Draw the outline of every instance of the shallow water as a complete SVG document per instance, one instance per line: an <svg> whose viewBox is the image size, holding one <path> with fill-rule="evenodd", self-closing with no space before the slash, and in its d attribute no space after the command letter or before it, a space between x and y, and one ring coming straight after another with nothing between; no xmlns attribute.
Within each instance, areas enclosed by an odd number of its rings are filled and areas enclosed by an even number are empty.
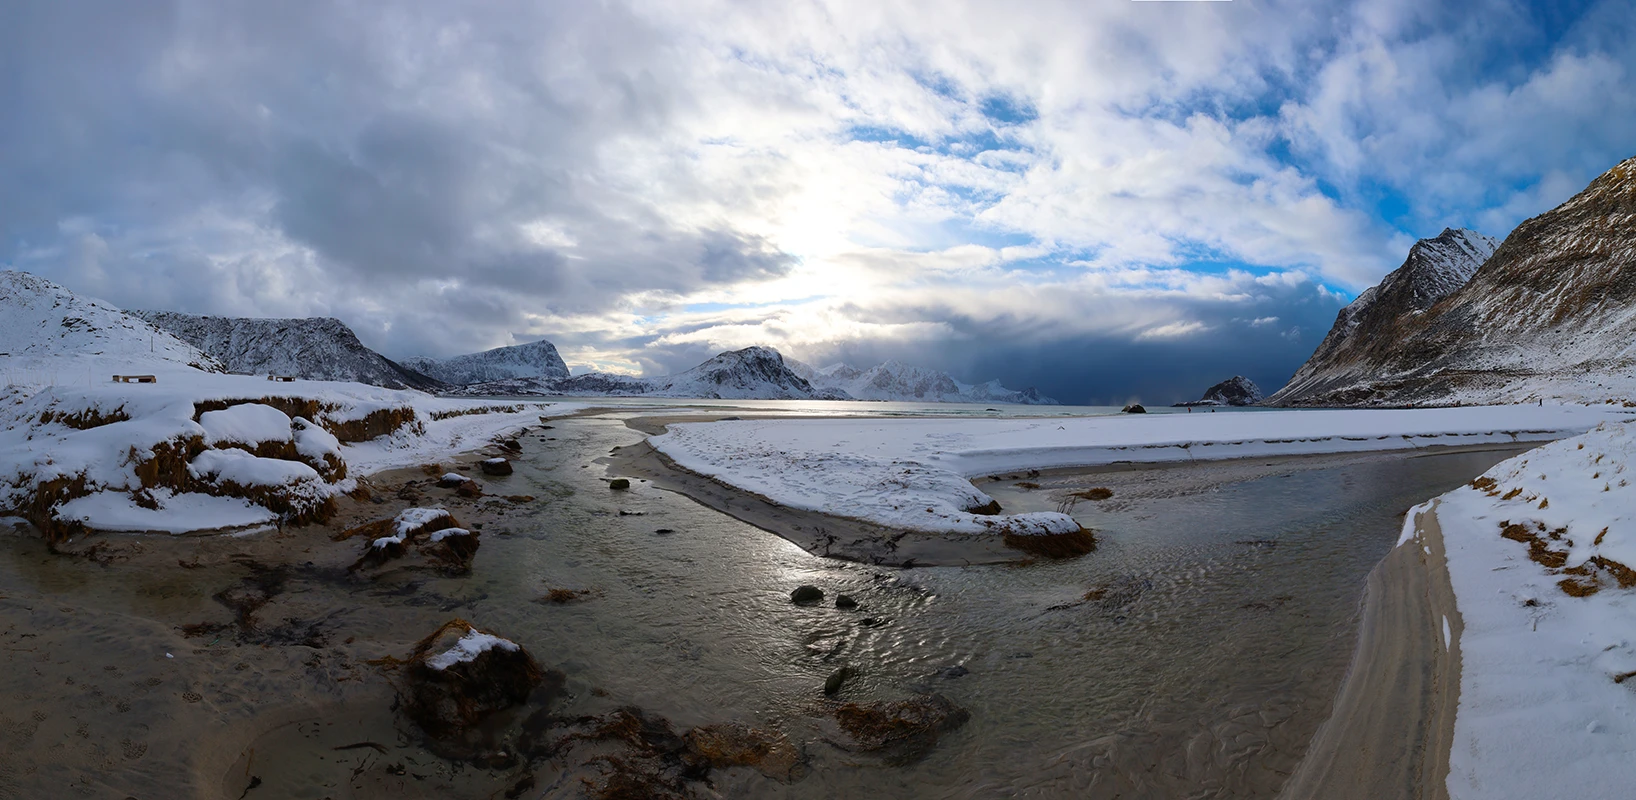
<svg viewBox="0 0 1636 800"><path fill-rule="evenodd" d="M609 493L571 457L534 459L517 479L572 488L577 494L518 528L534 542L478 576L500 604L520 586L594 589L592 601L561 607L494 608L494 625L529 636L571 675L688 726L728 718L777 726L799 740L821 741L817 688L840 665L862 670L842 698L894 698L931 687L972 710L972 720L922 763L906 768L878 768L821 743L809 747L816 769L806 781L778 791L805 797L864 791L923 796L1059 795L1122 786L1126 796L1246 796L1278 786L1327 710L1348 659L1364 577L1394 542L1407 507L1470 480L1507 454L1488 452L1366 459L1324 469L1294 469L1175 496L1079 506L1075 516L1103 532L1100 550L1085 559L1025 566L889 570L812 558L785 541L641 483L630 493ZM859 599L858 611L790 605L787 592L805 582ZM634 439L606 420L573 427L579 447L596 452ZM1125 476L1130 496L1165 494L1146 485L1163 470ZM1081 601L1087 589L1108 589L1097 602ZM955 665L968 671L956 679L939 675Z"/></svg>
<svg viewBox="0 0 1636 800"><path fill-rule="evenodd" d="M1074 515L1102 533L1096 553L1067 562L898 571L816 558L775 536L639 482L629 492L610 492L594 459L641 438L615 418L577 418L525 438L516 473L489 490L542 498L486 529L473 575L456 579L385 579L370 585L295 577L295 612L309 619L334 614L329 672L373 680L356 662L396 651L454 613L513 638L567 677L566 717L632 704L686 726L733 720L782 730L805 748L813 769L804 780L785 786L743 769L716 772L712 790L724 796L791 797L1246 797L1273 795L1324 718L1349 658L1364 577L1394 543L1405 508L1467 481L1509 454L1498 452L1274 462L1268 467L1185 467L1096 475L1089 484L1114 487L1115 500L1075 506ZM32 592L143 620L141 635L163 646L166 626L208 614L224 577L206 570L126 570L47 556L16 542L0 552L0 577ZM920 691L938 691L971 711L971 720L921 762L898 768L841 749L820 686L841 665L859 669L841 700L898 699ZM304 731L293 718L220 766L249 775L253 756L268 779L251 797L298 796L297 782L330 782L317 796L366 796L351 770L368 755L332 749L352 736ZM250 663L257 693L288 692L293 681L322 703L322 681L305 655L247 645L219 658L208 679L231 681L230 662ZM380 761L426 758L394 730L388 691L378 685L322 714L392 748ZM984 485L1012 511L1050 502L1049 494ZM586 600L561 606L533 602L553 587L591 591ZM794 607L787 593L806 582L830 595L820 606ZM173 717L168 683L155 692L148 724ZM152 653L127 667L134 681L145 663L158 673L183 666ZM567 797L572 790L543 765L539 791ZM839 592L858 598L860 609L840 612L829 601ZM453 786L496 778L464 773L446 776ZM288 675L256 661L277 658Z"/></svg>

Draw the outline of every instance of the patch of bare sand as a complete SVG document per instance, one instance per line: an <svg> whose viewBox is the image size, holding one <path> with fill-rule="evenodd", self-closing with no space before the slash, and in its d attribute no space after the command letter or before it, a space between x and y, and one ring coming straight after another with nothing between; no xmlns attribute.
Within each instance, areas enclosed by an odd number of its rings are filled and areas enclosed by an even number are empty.
<svg viewBox="0 0 1636 800"><path fill-rule="evenodd" d="M1328 721L1321 726L1306 755L1280 794L1283 799L1330 798L1348 799L1409 798L1444 800L1460 678L1459 636L1464 628L1447 574L1444 547L1434 505L1415 519L1417 538L1394 549L1370 574L1363 604L1363 619L1354 658ZM1446 647L1443 627L1446 618L1451 635Z"/></svg>

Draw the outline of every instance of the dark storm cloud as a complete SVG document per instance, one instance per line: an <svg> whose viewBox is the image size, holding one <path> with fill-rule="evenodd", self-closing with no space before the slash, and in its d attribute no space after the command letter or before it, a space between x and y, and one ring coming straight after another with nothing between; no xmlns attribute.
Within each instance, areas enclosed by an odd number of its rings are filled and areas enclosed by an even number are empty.
<svg viewBox="0 0 1636 800"><path fill-rule="evenodd" d="M634 292L679 292L784 274L792 262L771 243L725 224L677 224L633 193L610 192L595 179L603 147L622 138L651 136L666 124L677 75L651 62L664 47L646 26L616 7L591 4L465 6L431 2L347 8L325 3L20 4L0 27L0 105L17 124L0 125L0 257L119 303L217 313L330 313L349 317L383 349L444 351L491 341L496 325L523 328L531 315L602 312ZM523 231L541 219L562 241L530 241ZM310 249L305 257L268 252L292 245ZM228 271L234 251L253 254Z"/></svg>

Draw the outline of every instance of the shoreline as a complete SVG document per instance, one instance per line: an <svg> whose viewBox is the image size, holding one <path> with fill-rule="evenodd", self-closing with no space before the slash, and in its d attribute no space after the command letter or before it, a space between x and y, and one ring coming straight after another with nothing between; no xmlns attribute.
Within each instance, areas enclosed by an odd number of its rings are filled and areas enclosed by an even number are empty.
<svg viewBox="0 0 1636 800"><path fill-rule="evenodd" d="M644 479L657 488L668 490L784 539L815 556L840 559L880 566L911 568L918 566L960 566L1016 563L1034 560L1034 556L1005 546L1000 537L979 538L961 534L936 535L909 531L896 531L864 521L786 507L771 500L681 468L645 441L619 449L598 460L620 475Z"/></svg>
<svg viewBox="0 0 1636 800"><path fill-rule="evenodd" d="M1436 515L1437 499L1411 510L1405 524L1405 538L1371 571L1360 607L1362 618L1354 652L1330 715L1315 734L1305 756L1280 793L1279 798L1370 798L1393 797L1448 800L1447 779L1460 686L1461 660L1459 644L1463 626L1446 567L1444 543Z"/></svg>

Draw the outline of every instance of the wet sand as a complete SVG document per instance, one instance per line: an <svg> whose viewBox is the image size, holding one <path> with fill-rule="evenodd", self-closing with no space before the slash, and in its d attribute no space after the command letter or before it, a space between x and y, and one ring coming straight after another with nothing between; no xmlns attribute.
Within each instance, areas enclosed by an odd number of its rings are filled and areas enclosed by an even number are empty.
<svg viewBox="0 0 1636 800"><path fill-rule="evenodd" d="M1279 797L1293 800L1316 797L1367 800L1392 797L1447 800L1446 780L1460 685L1459 638L1463 627L1447 572L1443 542L1435 505L1416 517L1417 538L1395 548L1370 575L1363 605L1363 619L1355 655L1329 721L1320 728L1307 755ZM1446 618L1451 642L1445 646L1443 626Z"/></svg>
<svg viewBox="0 0 1636 800"><path fill-rule="evenodd" d="M603 460L613 475L640 478L788 540L814 555L890 567L961 566L1027 562L1034 557L1004 546L1000 538L952 534L941 535L888 529L868 522L786 507L769 499L678 467L645 441L618 450Z"/></svg>
<svg viewBox="0 0 1636 800"><path fill-rule="evenodd" d="M0 540L0 675L8 675L0 711L0 797L495 797L529 776L539 783L520 797L575 796L578 774L556 763L487 770L438 758L392 712L396 692L372 660L407 653L415 640L452 616L466 616L542 649L541 659L570 673L567 713L602 714L626 703L657 709L684 724L770 720L805 746L814 774L795 786L773 782L743 768L717 774L717 796L842 796L868 790L904 796L1064 795L1111 759L1122 774L1147 775L1136 796L1172 796L1196 765L1162 762L1153 743L1163 740L1142 720L1049 758L1035 774L972 774L974 757L1003 767L1067 724L1096 730L1106 722L1072 707L1044 710L1043 729L993 728L1012 708L1045 695L1017 696L1019 680L1051 665L1050 654L1074 642L1143 624L1174 628L1166 616L1137 622L1146 599L1058 605L1079 595L1066 572L1062 591L1017 601L1011 588L1023 578L1068 566L1047 564L999 573L952 569L935 577L941 597L911 583L921 569L895 575L808 557L776 538L728 530L715 513L640 485L612 493L581 459L607 451L614 421L600 419L528 434L517 478L494 480L490 492L537 491L538 501L460 500L415 468L371 476L380 503L348 501L333 524L238 537L99 535L77 543L78 557L52 554L26 531ZM832 748L817 685L851 651L869 668L844 698L898 697L910 681L933 682L973 709L976 720L927 765L911 770L871 766L867 758ZM468 526L484 525L484 549L473 577L449 578L403 571L362 583L344 575L360 543L331 541L333 532L413 505L445 505ZM1188 493L1319 462L1311 459L1145 471L1124 465L1088 477L1050 476L1068 486L1126 480L1114 505L1143 491ZM253 582L268 568L284 569L283 585L256 612L257 630L188 637L182 625L232 622L234 613L212 596ZM1231 718L1212 714L1207 742L1241 743L1270 724L1281 751L1299 753L1313 727L1274 725L1252 695ZM795 609L783 594L792 582L815 582L862 597L870 626L826 608ZM960 607L965 591L982 597L978 610L1016 603L988 634L963 634L969 618L957 616L928 631L936 611ZM723 548L742 550L741 571L703 591L686 581L723 556ZM1324 780L1328 775L1388 773L1381 763L1349 761L1348 744L1336 744L1332 766L1300 768ZM592 589L594 600L545 611L527 596L552 585ZM514 565L562 540L566 526L595 527L592 545L553 549L560 561ZM1284 781L1281 762L1254 762L1249 796L1271 796ZM660 525L681 529L663 541L687 545L661 564L638 565ZM1019 489L995 485L1008 506L1053 503L1052 491ZM1245 624L1288 612L1251 602L1237 616ZM556 529L529 530L526 520L550 507ZM970 665L974 674L958 680L941 674L948 664ZM559 435L585 445L556 453L546 441ZM1015 630L1024 633L1003 646L986 638ZM1194 687L1186 683L1152 690L1180 696ZM1390 714L1371 721L1389 741ZM1421 748L1446 758L1446 739ZM483 452L444 462L471 465ZM720 485L726 505L742 501ZM1377 695L1360 682L1364 702Z"/></svg>

